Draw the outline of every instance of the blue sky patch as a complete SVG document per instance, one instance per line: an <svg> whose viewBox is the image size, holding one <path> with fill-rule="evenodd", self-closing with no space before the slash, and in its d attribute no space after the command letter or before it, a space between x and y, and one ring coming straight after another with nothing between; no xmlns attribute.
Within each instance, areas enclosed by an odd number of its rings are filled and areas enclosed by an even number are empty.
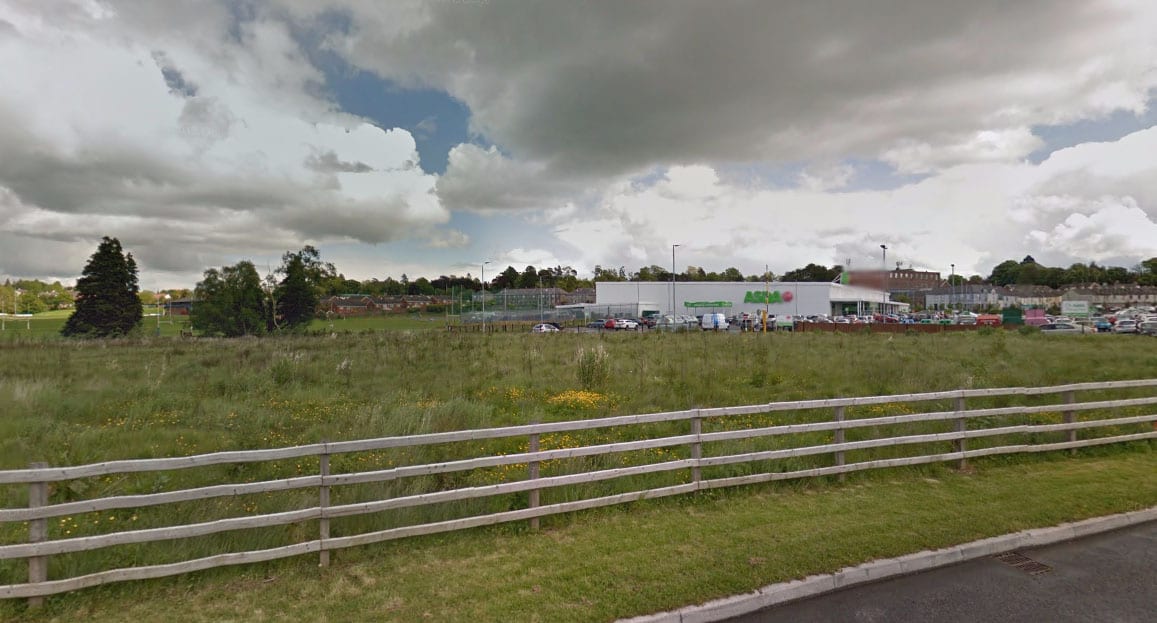
<svg viewBox="0 0 1157 623"><path fill-rule="evenodd" d="M1028 156L1028 160L1034 164L1042 163L1052 153L1058 150L1090 142L1108 142L1117 140L1131 133L1157 125L1157 110L1153 104L1157 104L1157 92L1151 91L1146 112L1140 116L1128 111L1119 110L1102 119L1092 120L1084 120L1064 125L1042 125L1033 127L1032 132L1044 141L1045 145Z"/></svg>

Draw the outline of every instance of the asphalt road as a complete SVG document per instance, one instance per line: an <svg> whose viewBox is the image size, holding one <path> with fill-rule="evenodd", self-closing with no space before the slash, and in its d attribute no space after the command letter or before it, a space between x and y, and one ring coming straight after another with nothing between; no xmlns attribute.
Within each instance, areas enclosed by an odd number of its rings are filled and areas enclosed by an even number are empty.
<svg viewBox="0 0 1157 623"><path fill-rule="evenodd" d="M1016 552L1030 559L1027 571L994 558L984 558L932 571L856 587L730 619L733 623L796 623L846 621L871 623L908 622L1047 621L1051 623L1074 622L1157 622L1157 521L1139 526L1069 542ZM1034 561L1051 568L1039 574L1030 573Z"/></svg>

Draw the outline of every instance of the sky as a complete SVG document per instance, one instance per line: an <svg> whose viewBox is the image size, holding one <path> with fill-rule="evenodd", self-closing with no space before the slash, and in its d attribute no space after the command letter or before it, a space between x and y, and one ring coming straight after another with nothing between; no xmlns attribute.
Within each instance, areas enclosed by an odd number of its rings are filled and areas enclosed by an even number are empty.
<svg viewBox="0 0 1157 623"><path fill-rule="evenodd" d="M518 0L0 0L0 277L75 281L103 235L117 237L138 261L142 289L192 287L206 269L251 259L263 274L277 267L283 254L312 244L349 279L463 275L506 268L571 266L587 277L596 265L633 270L650 265L675 266L780 273L811 263L869 268L886 265L986 276L998 262L1030 256L1052 267L1091 262L1130 267L1157 254L1157 7L1151 0L873 0L837 2L642 0L629 2Z"/></svg>

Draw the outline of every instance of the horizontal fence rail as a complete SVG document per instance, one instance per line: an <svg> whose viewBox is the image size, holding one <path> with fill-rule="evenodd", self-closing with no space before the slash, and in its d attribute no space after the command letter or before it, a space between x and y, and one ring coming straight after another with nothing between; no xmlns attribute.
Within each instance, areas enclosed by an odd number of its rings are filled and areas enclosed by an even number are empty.
<svg viewBox="0 0 1157 623"><path fill-rule="evenodd" d="M319 553L324 567L333 550L402 538L526 520L535 528L540 517L710 489L802 478L843 475L866 470L955 462L963 468L969 459L1021 453L1050 452L1157 439L1157 414L1136 413L1146 407L1157 412L1157 395L1076 402L1076 392L1155 389L1157 378L1031 388L973 389L899 395L825 399L699 409L351 441L327 442L285 448L222 452L186 457L113 461L83 465L0 471L0 486L27 488L27 508L0 508L0 529L27 522L26 543L0 543L0 562L26 560L29 580L0 586L0 598L29 598L32 604L46 596L112 582L157 578L207 569ZM66 578L48 579L48 557L74 555L112 547L135 546L287 526L312 526L317 538L278 547L220 553L178 562L109 569ZM71 537L51 529L48 520L92 513L253 496L289 495L314 496L305 508ZM224 483L130 495L110 495L93 499L52 501L50 493L55 486L91 478L261 464L296 459L317 459L318 473L252 482ZM488 499L507 499L506 510L357 532L341 531L333 520ZM462 451L470 456L378 469L333 471L332 458L361 453L442 447L448 444L473 444ZM376 499L348 501L330 497L351 486L381 487L428 478L449 482L447 489L378 491ZM576 487L626 482L645 476L688 481L569 500ZM544 435L594 432L629 437L562 448L539 449ZM949 401L953 409L859 417L850 409ZM1059 398L1061 403L965 408L968 400ZM524 477L507 482L475 484L461 477L496 469L510 470ZM481 441L528 440L525 451L486 454ZM622 467L605 464L650 451L660 459ZM925 451L930 443L953 451L878 458L873 452ZM812 420L792 424L769 421L772 414ZM767 417L770 425L740 421L744 415ZM541 493L558 492L560 499L541 505ZM1101 431L1101 435L1078 440L1078 431ZM968 449L967 444L986 440L997 445ZM783 447L784 440L801 439L805 445ZM1040 440L1051 433L1063 435L1064 441ZM562 473L542 475L547 466L556 466ZM1048 421L1006 422L1011 417ZM738 465L753 473L735 474ZM814 436L832 434L817 444ZM852 432L865 438L847 440ZM722 430L703 430L708 424Z"/></svg>

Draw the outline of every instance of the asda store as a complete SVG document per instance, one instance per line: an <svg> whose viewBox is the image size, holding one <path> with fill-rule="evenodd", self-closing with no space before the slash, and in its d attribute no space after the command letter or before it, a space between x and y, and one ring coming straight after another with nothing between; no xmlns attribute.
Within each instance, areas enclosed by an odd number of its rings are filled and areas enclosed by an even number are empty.
<svg viewBox="0 0 1157 623"><path fill-rule="evenodd" d="M650 308L660 310L661 314L697 314L721 312L730 316L745 313L756 315L763 311L778 317L824 315L831 316L878 313L901 313L907 311L908 304L891 301L886 292L865 287L825 282L662 282L596 282L596 306L634 306L639 309Z"/></svg>

